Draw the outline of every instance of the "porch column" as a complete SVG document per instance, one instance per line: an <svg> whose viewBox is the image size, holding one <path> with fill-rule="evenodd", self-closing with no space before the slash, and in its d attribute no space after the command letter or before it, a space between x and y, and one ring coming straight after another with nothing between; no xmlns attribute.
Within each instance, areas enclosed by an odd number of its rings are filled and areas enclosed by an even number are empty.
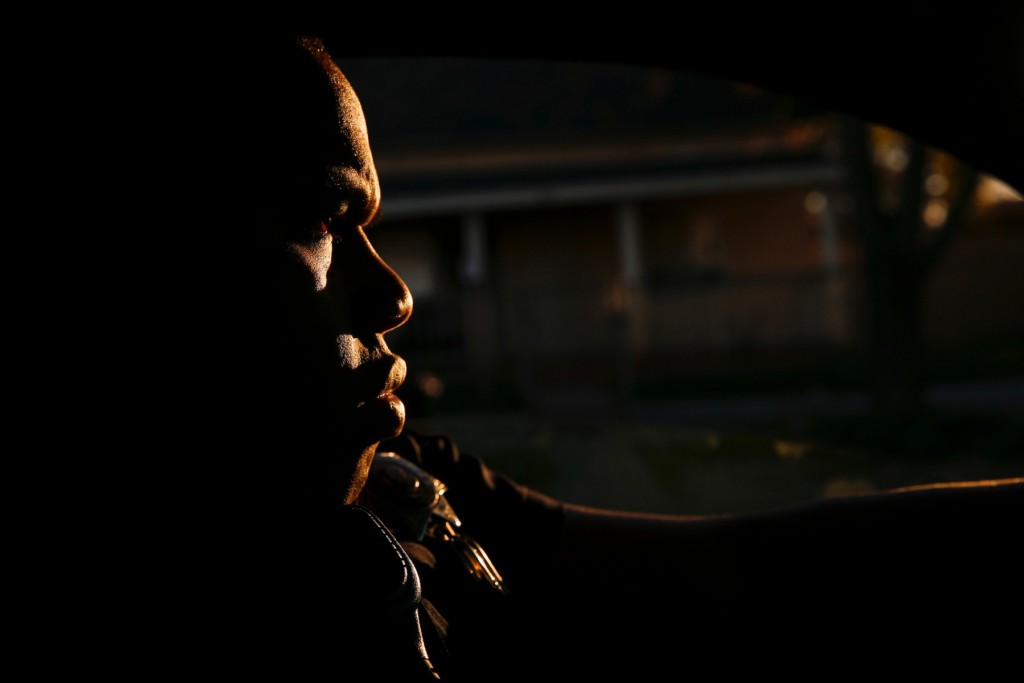
<svg viewBox="0 0 1024 683"><path fill-rule="evenodd" d="M482 213L472 212L461 216L461 251L458 264L462 298L462 319L467 367L480 398L485 402L492 399L494 392L494 376L498 358L496 309L489 269L489 255L485 219Z"/></svg>
<svg viewBox="0 0 1024 683"><path fill-rule="evenodd" d="M628 411L633 402L635 391L635 355L646 346L645 304L643 286L643 263L639 212L634 202L626 201L615 206L615 218L617 250L619 257L617 281L614 286L620 290L617 298L622 308L612 313L615 330L613 353L616 371L617 401L620 409Z"/></svg>

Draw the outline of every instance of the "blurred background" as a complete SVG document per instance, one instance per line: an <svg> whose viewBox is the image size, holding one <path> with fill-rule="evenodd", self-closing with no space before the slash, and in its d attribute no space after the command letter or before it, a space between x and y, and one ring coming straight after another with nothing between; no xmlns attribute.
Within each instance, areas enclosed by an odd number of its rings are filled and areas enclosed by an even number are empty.
<svg viewBox="0 0 1024 683"><path fill-rule="evenodd" d="M527 485L570 502L651 512L705 513L754 511L829 496L941 481L1024 476L1024 204L1018 191L896 131L756 87L689 72L595 63L423 58L361 58L338 61L362 100L383 192L383 220L370 237L381 255L407 282L416 301L411 322L388 335L389 346L408 361L410 373L403 391L410 429L450 434L460 446Z"/></svg>

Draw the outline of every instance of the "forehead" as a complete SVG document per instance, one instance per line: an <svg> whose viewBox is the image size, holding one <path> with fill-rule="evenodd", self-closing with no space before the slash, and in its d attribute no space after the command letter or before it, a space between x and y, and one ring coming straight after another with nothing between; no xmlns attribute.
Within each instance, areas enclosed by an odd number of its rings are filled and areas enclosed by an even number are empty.
<svg viewBox="0 0 1024 683"><path fill-rule="evenodd" d="M264 46L243 67L248 94L239 113L240 130L245 130L243 144L245 149L234 172L248 177L253 201L272 201L283 194L287 197L327 182L332 168L355 168L360 175L371 175L373 167L365 121L356 92L327 52L314 43L291 40Z"/></svg>
<svg viewBox="0 0 1024 683"><path fill-rule="evenodd" d="M298 155L308 154L311 146L319 147L341 143L348 148L359 143L366 133L362 111L357 96L348 81L323 48L308 42L293 42L277 47L256 64L263 69L253 74L256 85L253 98L253 114L263 122L264 144L277 146L282 152Z"/></svg>

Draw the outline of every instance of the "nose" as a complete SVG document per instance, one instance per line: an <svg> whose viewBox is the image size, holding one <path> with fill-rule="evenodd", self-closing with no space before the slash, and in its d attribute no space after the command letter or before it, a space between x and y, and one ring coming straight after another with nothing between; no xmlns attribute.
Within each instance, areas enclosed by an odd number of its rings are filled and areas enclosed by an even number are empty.
<svg viewBox="0 0 1024 683"><path fill-rule="evenodd" d="M345 292L352 331L357 335L370 334L382 334L401 326L409 319L413 306L412 296L405 283L395 271L391 269L377 253L361 228L346 235L335 246L328 283L341 282Z"/></svg>

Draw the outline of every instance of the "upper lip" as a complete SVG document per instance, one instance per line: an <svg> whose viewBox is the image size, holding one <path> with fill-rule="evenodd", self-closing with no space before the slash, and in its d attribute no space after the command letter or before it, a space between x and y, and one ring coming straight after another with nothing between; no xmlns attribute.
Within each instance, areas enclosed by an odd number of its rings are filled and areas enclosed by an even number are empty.
<svg viewBox="0 0 1024 683"><path fill-rule="evenodd" d="M354 371L356 380L353 384L358 387L356 399L356 406L361 405L367 401L389 395L398 389L405 382L407 370L405 361L400 357L388 354L360 366Z"/></svg>

